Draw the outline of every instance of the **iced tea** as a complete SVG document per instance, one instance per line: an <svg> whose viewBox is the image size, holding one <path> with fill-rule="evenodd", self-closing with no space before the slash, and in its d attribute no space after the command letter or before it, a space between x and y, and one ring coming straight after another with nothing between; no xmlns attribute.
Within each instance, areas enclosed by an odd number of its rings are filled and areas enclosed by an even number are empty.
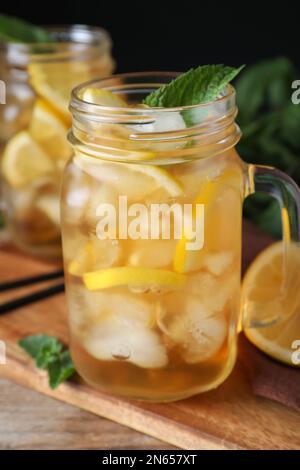
<svg viewBox="0 0 300 470"><path fill-rule="evenodd" d="M96 89L94 99L105 99L108 107L94 111L91 119L81 126L80 106L87 106L84 100L91 102L94 91L81 89L72 101L74 156L65 169L62 198L63 243L71 338L71 351L77 370L89 383L115 394L152 401L171 401L214 388L228 376L235 362L239 310L242 202L243 194L243 165L232 146L238 138L238 130L230 120L227 128L220 131L217 142L210 133L199 141L193 132L188 141L180 112L156 116L147 124L138 122L138 113L144 123L148 117L134 93L124 95L116 93L117 106L127 99L126 110L109 108L109 95ZM226 142L220 150L217 143L221 141ZM209 112L218 113L218 105Z"/></svg>

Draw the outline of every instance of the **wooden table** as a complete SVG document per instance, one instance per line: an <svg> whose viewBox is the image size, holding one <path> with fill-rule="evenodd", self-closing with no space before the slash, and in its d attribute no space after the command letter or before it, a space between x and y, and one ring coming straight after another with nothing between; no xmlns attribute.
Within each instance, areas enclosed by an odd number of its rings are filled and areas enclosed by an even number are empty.
<svg viewBox="0 0 300 470"><path fill-rule="evenodd" d="M105 419L45 396L4 379L0 379L0 449L108 449L173 449L170 445L157 440L126 427Z"/></svg>
<svg viewBox="0 0 300 470"><path fill-rule="evenodd" d="M0 449L130 449L173 449L171 445L155 439L116 423L97 416L72 406L43 395L4 379L0 377ZM251 248L252 256L269 241L258 232L248 227L247 236L244 241L244 265L248 265L249 240L251 234Z"/></svg>

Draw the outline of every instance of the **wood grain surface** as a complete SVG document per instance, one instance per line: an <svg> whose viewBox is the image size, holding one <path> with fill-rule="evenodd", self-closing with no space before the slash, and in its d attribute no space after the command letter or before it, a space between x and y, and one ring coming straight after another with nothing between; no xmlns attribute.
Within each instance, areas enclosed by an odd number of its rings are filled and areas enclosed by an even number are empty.
<svg viewBox="0 0 300 470"><path fill-rule="evenodd" d="M17 449L37 449L41 450L64 449L68 450L75 449L171 449L173 446L119 424L65 403L53 399L5 379L0 379L0 450Z"/></svg>
<svg viewBox="0 0 300 470"><path fill-rule="evenodd" d="M17 345L18 339L23 336L39 332L46 332L67 341L66 309L64 295L62 294L0 317L0 338L7 343L7 364L0 366L0 376L85 410L127 426L184 449L300 449L300 414L272 401L254 396L246 372L239 360L232 374L218 389L186 400L169 404L145 404L113 397L93 389L81 381L67 382L54 391L49 390L45 373L35 368L32 362ZM8 382L1 380L4 390L1 394L0 433L4 440L3 447L15 446L24 447L30 445L36 448L46 447L48 443L39 441L39 429L43 428L41 405L43 399L32 392L24 397L30 405L29 410L22 408L27 418L28 427L34 418L35 425L31 430L31 444L27 444L23 437L13 433L16 440L7 440L6 426L11 426L10 415L15 415L12 402L8 407L4 395L10 393ZM97 443L98 448L103 448L112 441L105 441L105 431L100 439L97 430L97 418L79 410L74 411L68 406L53 402L46 399L52 415L51 422L55 428L55 414L59 415L58 435L65 427L62 423L68 422L68 416L75 420L78 437L77 444L71 444L66 435L61 445L62 449L72 445L82 448ZM50 271L48 265L8 250L2 250L0 254L1 272L1 279L10 280L18 276ZM249 231L245 241L245 265L264 246L269 243L268 239L254 230ZM144 438L137 447L133 445L135 433L128 439L118 441L119 433L125 432L123 428L117 427L114 448L145 448L149 445L159 448L159 441ZM82 417L91 423L90 437L81 437L89 427L87 423L80 423ZM24 389L20 387L15 396L22 396ZM59 442L53 443L53 447L60 446Z"/></svg>

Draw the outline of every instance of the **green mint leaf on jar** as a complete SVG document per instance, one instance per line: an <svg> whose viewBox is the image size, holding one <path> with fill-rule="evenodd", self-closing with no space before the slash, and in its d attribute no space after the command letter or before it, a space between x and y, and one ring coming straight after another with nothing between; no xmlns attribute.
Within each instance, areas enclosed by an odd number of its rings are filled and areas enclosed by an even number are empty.
<svg viewBox="0 0 300 470"><path fill-rule="evenodd" d="M195 105L209 102L217 99L223 90L239 73L244 67L244 65L238 68L229 67L222 64L216 65L206 65L191 69L185 73L180 75L169 83L156 90L147 96L144 100L144 104L150 107L163 107L165 108Z"/></svg>

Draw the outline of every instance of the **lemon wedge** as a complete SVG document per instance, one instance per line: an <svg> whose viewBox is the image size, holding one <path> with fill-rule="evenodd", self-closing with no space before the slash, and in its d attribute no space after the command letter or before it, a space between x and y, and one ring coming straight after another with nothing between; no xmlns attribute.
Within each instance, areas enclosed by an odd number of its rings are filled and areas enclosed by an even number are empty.
<svg viewBox="0 0 300 470"><path fill-rule="evenodd" d="M53 109L45 100L38 99L34 107L32 117L29 129L30 133L35 140L43 149L47 153L55 160L67 160L70 156L72 152L67 140L67 132L68 128L62 120L58 118L57 114L53 110Z"/></svg>
<svg viewBox="0 0 300 470"><path fill-rule="evenodd" d="M36 179L45 175L52 173L54 169L53 163L45 151L35 141L27 131L21 131L12 138L8 143L4 151L2 161L2 172L4 177L11 186L18 188L29 184Z"/></svg>
<svg viewBox="0 0 300 470"><path fill-rule="evenodd" d="M300 339L300 281L299 277L300 261L300 246L291 243L287 253L287 267L285 271L283 261L284 251L282 242L273 244L259 255L250 266L244 278L242 289L242 301L244 312L245 333L249 340L268 355L290 365L294 365L292 359L294 351L293 344ZM255 328L255 324L264 325Z"/></svg>
<svg viewBox="0 0 300 470"><path fill-rule="evenodd" d="M81 61L71 61L65 62L39 62L29 64L28 71L31 84L37 95L48 101L51 105L61 117L68 126L71 121L70 114L68 110L68 106L72 89L80 83L87 81L91 78L88 65Z"/></svg>
<svg viewBox="0 0 300 470"><path fill-rule="evenodd" d="M142 198L159 188L163 188L170 196L177 197L183 194L183 187L181 183L166 170L157 166L145 164L136 164L118 163L105 161L98 158L87 156L77 151L74 159L74 163L85 172L94 178L98 179L103 182L109 183L116 187L119 193L133 198ZM137 173L143 174L147 178L138 177Z"/></svg>
<svg viewBox="0 0 300 470"><path fill-rule="evenodd" d="M56 226L60 226L60 204L58 195L41 195L43 196L39 196L36 203L36 207L44 213Z"/></svg>
<svg viewBox="0 0 300 470"><path fill-rule="evenodd" d="M127 166L137 172L144 174L151 177L157 182L159 186L164 188L172 197L177 197L183 194L183 186L180 181L179 181L174 177L166 170L157 166L143 164L135 165L137 164L132 164Z"/></svg>
<svg viewBox="0 0 300 470"><path fill-rule="evenodd" d="M184 237L177 243L175 254L173 266L175 271L180 273L184 273L193 271L198 269L198 257L196 252L188 251L186 246L189 240L187 240L186 236L182 236ZM218 183L212 181L206 182L202 191L198 197L193 203L193 218L195 218L195 208L197 204L204 204L206 208L211 204L213 200L216 196L218 189Z"/></svg>
<svg viewBox="0 0 300 470"><path fill-rule="evenodd" d="M96 104L109 107L126 107L127 103L119 96L107 90L89 87L84 90L82 94L82 100L89 103Z"/></svg>
<svg viewBox="0 0 300 470"><path fill-rule="evenodd" d="M125 267L118 267L106 269L102 269L97 271L85 273L83 276L84 283L87 288L92 291L102 289L118 286L122 286L131 285L135 287L142 286L147 286L170 287L174 288L181 287L185 284L186 278L184 275L164 270L123 266Z"/></svg>

